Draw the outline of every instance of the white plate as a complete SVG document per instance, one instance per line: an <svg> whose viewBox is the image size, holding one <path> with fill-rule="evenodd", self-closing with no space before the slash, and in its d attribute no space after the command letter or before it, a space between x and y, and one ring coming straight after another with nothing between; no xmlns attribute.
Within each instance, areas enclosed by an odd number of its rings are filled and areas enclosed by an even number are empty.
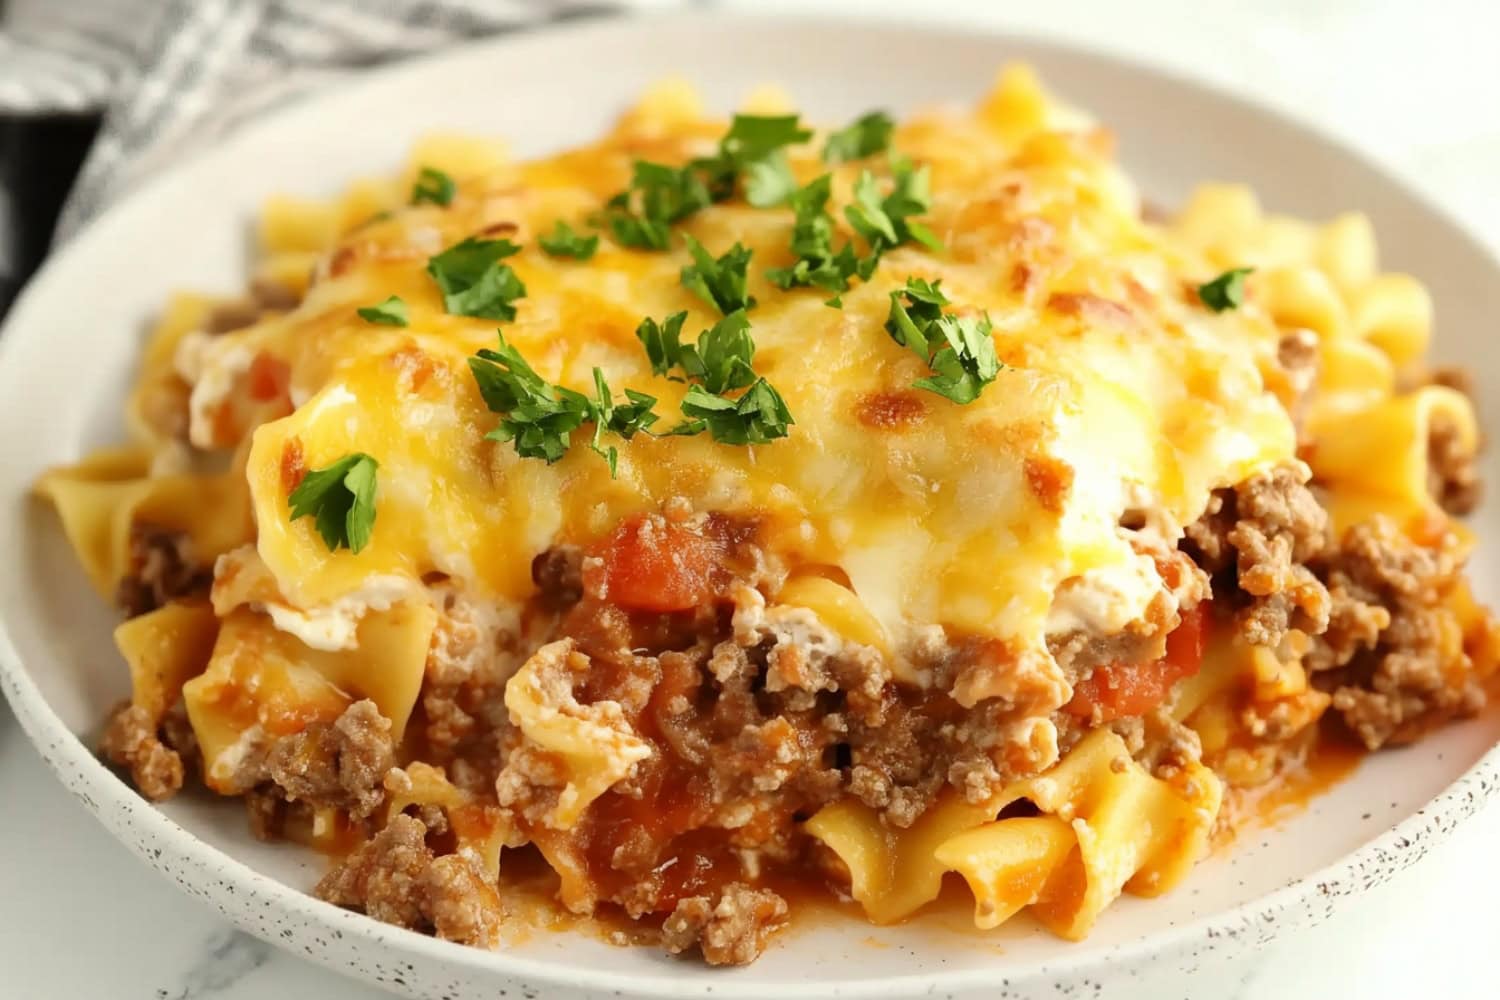
<svg viewBox="0 0 1500 1000"><path fill-rule="evenodd" d="M159 810L146 804L92 757L89 746L107 709L127 692L127 674L108 638L114 617L91 594L51 515L26 495L37 472L122 436L120 409L147 320L173 288L237 291L245 274L245 229L263 198L275 192L328 194L349 178L395 168L413 137L437 127L506 135L520 154L536 154L595 135L644 86L668 72L692 79L724 111L759 83L781 83L813 118L837 122L876 105L902 111L939 100L975 100L1007 59L1031 60L1050 85L1118 130L1122 157L1152 198L1170 205L1199 179L1248 180L1271 208L1318 217L1359 206L1374 218L1389 269L1412 271L1430 285L1439 307L1439 356L1474 364L1488 412L1500 417L1500 371L1487 353L1500 307L1500 272L1474 241L1430 206L1348 150L1260 108L1138 66L1054 45L975 33L870 24L700 15L579 25L489 42L372 75L353 86L272 116L146 185L53 257L16 306L0 342L0 398L7 408L0 432L0 618L4 689L30 736L59 776L116 835L165 874L249 931L325 963L420 997L569 996L1036 996L1105 989L1110 997L1250 951L1276 933L1317 921L1339 903L1418 858L1495 787L1500 720L1493 716L1447 729L1416 748L1382 754L1279 830L1255 832L1199 866L1186 884L1160 900L1122 899L1083 944L1062 943L1018 919L990 936L955 931L949 918L878 930L855 921L827 920L789 933L748 970L718 971L574 934L541 934L496 954L467 949L384 926L305 896L322 863L304 849L255 843L238 804L185 794ZM1493 597L1500 527L1492 504L1477 519L1486 544L1474 561L1481 593Z"/></svg>

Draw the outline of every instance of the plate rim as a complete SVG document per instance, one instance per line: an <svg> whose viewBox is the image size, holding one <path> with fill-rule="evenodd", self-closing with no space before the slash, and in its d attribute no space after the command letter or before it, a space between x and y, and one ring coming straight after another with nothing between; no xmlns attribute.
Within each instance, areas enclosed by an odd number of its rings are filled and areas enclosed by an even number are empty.
<svg viewBox="0 0 1500 1000"><path fill-rule="evenodd" d="M323 901L264 873L200 838L132 790L62 721L31 678L10 635L11 606L0 606L0 686L28 738L57 778L115 838L165 876L164 855L198 870L231 876L251 889L235 902L260 896L335 936L351 935L486 976L512 977L523 983L660 998L710 995L751 1000L772 986L737 981L722 971L633 975L626 981L606 971L460 945L379 922ZM1419 860L1500 789L1500 747L1498 743L1417 810L1332 863L1228 909L1203 915L1105 948L1088 949L1086 942L1064 960L1028 960L1018 952L981 968L816 983L776 983L776 994L789 1000L837 995L875 999L907 996L913 988L961 990L1029 982L1055 975L1107 974L1106 965L1178 953L1195 944L1252 933L1256 946L1272 938L1280 915L1300 910L1306 923L1316 923L1348 904L1340 902L1382 883ZM681 26L781 22L803 29L907 31L948 38L979 36L999 44L1009 40L1205 93L1227 104L1275 119L1297 141L1330 147L1401 191L1500 277L1500 257L1418 183L1359 146L1323 129L1296 110L1272 105L1179 69L1155 66L1127 55L1000 25L969 25L882 14L847 17L780 10L700 9L638 11L627 15L553 21L448 47L386 65L256 117L229 133L234 140L277 129L282 118L360 90L392 86L450 58L539 40L552 44L591 34L637 34L655 25ZM58 243L18 297L0 329L0 368L10 363L15 344L51 277L82 237L108 225L123 210L194 169L215 151L211 146L182 157L134 185L79 230ZM247 906L226 906L224 893L204 895L173 879L185 894L203 900L241 930L284 947L251 919ZM338 972L330 947L303 953ZM150 843L129 831L140 824Z"/></svg>

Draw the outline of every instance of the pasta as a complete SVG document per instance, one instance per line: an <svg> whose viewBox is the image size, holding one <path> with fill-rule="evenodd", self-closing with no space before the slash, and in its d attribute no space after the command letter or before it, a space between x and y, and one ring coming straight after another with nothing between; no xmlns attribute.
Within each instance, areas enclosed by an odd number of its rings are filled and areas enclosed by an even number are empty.
<svg viewBox="0 0 1500 1000"><path fill-rule="evenodd" d="M729 123L710 118L685 84L655 87L594 145L527 162L490 139L429 136L394 177L355 182L332 201L280 196L266 206L246 297L175 296L150 335L122 423L129 440L38 480L95 591L127 614L115 635L133 695L109 720L100 748L152 799L174 795L193 773L210 792L244 798L257 835L307 842L340 858L314 891L322 898L414 929L492 948L506 901L541 863L559 904L581 915L616 909L667 948L723 965L753 960L788 917L787 884L849 894L873 923L901 922L934 903L949 872L967 884L980 930L1030 918L1065 939L1081 939L1119 895L1157 896L1183 881L1249 790L1293 782L1328 747L1400 745L1479 708L1496 663L1497 629L1462 574L1473 537L1457 519L1478 503L1479 423L1460 374L1426 367L1434 305L1416 277L1381 271L1372 225L1356 212L1320 224L1268 213L1244 186L1205 184L1172 216L1156 221L1113 158L1110 134L1014 66L976 106L811 130L769 89Z"/></svg>

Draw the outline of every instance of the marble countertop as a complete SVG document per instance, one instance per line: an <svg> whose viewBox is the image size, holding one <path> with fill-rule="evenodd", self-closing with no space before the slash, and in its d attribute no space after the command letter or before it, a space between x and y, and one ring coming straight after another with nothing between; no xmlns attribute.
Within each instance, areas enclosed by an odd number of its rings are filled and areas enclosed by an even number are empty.
<svg viewBox="0 0 1500 1000"><path fill-rule="evenodd" d="M1492 56L1500 8L1486 0L1212 0L1056 0L1032 5L989 3L982 0L915 6L908 0L823 0L819 3L739 0L725 6L841 9L909 19L990 24L1032 34L1071 39L1151 61L1241 92L1250 92L1365 149L1434 197L1500 250L1500 62ZM260 1000L376 1000L383 995L237 932L131 857L53 780L7 710L0 707L0 784L8 803L0 815L0 991L7 1000ZM1348 995L1375 1000L1421 996L1464 999L1494 996L1500 976L1500 949L1494 944L1492 891L1500 882L1500 804L1493 803L1423 861L1361 899L1357 909L1265 951L1255 975L1238 987L1227 986L1213 1000L1297 1000Z"/></svg>

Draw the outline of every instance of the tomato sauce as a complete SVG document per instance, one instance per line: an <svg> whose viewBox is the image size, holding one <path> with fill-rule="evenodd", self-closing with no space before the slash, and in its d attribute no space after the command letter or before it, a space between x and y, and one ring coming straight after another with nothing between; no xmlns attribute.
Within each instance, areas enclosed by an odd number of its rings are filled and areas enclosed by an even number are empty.
<svg viewBox="0 0 1500 1000"><path fill-rule="evenodd" d="M1178 681L1196 674L1201 667L1208 602L1204 602L1182 614L1181 624L1169 634L1166 643L1166 656L1156 661L1137 664L1116 663L1099 668L1075 687L1074 695L1065 710L1076 716L1097 718L1100 722L1144 714L1161 704Z"/></svg>

